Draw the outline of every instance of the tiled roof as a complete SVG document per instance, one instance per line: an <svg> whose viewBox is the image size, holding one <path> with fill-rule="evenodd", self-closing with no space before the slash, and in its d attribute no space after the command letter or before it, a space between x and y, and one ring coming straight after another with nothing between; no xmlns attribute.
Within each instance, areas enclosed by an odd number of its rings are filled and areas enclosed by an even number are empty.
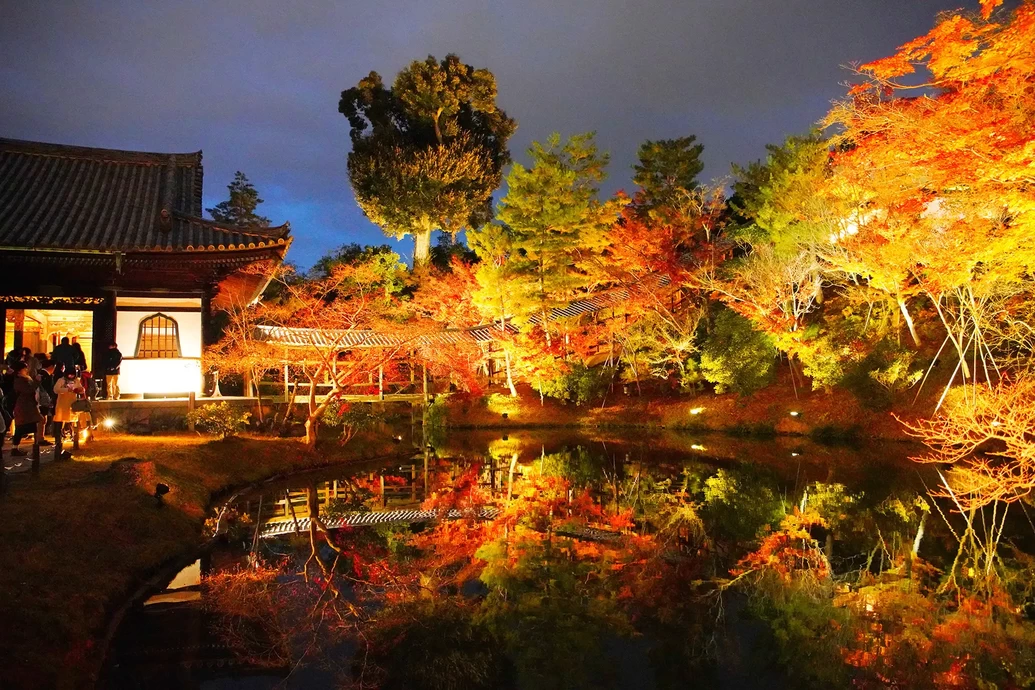
<svg viewBox="0 0 1035 690"><path fill-rule="evenodd" d="M152 153L79 147L0 138L0 248L46 249L120 252L181 251L207 251L256 248L287 244L289 228L227 227L202 218L202 153Z"/></svg>
<svg viewBox="0 0 1035 690"><path fill-rule="evenodd" d="M583 299L577 299L563 307L551 309L550 322L596 312L619 305L630 298L631 292L628 287L618 286ZM667 287L671 282L669 275L652 275L642 279L641 282L649 281L660 287ZM529 320L532 324L539 325L543 318L539 315L533 315Z"/></svg>
<svg viewBox="0 0 1035 690"><path fill-rule="evenodd" d="M364 329L345 331L329 329L316 329L270 326L257 326L256 337L262 341L289 347L322 347L337 346L343 349L369 347L397 347L407 342L406 338ZM495 339L494 331L498 332L498 325L484 325L467 330L451 329L422 334L411 339L414 344L425 345L429 344L448 345L462 343L472 343L481 344ZM512 335L518 331L508 323L508 330Z"/></svg>

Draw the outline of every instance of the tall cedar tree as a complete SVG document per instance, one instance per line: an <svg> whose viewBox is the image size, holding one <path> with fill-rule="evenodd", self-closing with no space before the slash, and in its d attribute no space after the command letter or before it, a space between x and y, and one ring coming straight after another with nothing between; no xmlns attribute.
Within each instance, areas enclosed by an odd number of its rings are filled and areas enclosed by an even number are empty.
<svg viewBox="0 0 1035 690"><path fill-rule="evenodd" d="M374 71L340 96L339 111L349 119L352 149L348 157L349 178L357 200L364 213L388 235L400 238L408 234L414 237L414 266L423 266L429 262L431 232L440 230L454 234L466 228L478 227L492 219L491 195L501 182L503 168L510 160L507 143L517 124L496 106L496 80L490 71L465 65L452 53L440 62L430 55L424 62L415 61L398 74L391 89L384 86L381 76Z"/></svg>
<svg viewBox="0 0 1035 690"><path fill-rule="evenodd" d="M249 225L270 226L270 219L256 213L257 206L263 202L254 186L243 172L236 171L232 182L228 185L229 195L228 200L221 202L214 207L205 210L218 222L233 225Z"/></svg>
<svg viewBox="0 0 1035 690"><path fill-rule="evenodd" d="M608 242L608 232L626 201L619 198L602 202L597 199L599 185L606 177L605 168L609 157L597 150L592 133L573 136L562 145L558 134L553 134L545 146L535 141L529 151L533 164L530 169L516 163L507 178L508 193L501 203L498 214L500 221L508 225L513 235L511 259L518 289L512 297L515 303L515 313L524 324L539 317L549 346L553 325L550 319L551 310L567 305L571 300L603 279L600 257Z"/></svg>

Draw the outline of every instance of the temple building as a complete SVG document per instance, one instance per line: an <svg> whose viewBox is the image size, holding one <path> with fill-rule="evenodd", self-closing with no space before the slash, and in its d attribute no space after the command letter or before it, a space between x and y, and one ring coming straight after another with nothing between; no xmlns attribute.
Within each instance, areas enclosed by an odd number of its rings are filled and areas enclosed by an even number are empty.
<svg viewBox="0 0 1035 690"><path fill-rule="evenodd" d="M101 361L110 343L116 342L124 356L120 384L124 398L206 393L203 348L212 334L212 313L231 304L245 304L257 298L265 286L262 272L249 269L266 261L282 261L291 241L288 226L227 226L202 218L202 152L174 154L98 149L0 138L0 317L3 321L2 344L4 353L18 346L49 354L63 336L84 346L88 368Z"/></svg>

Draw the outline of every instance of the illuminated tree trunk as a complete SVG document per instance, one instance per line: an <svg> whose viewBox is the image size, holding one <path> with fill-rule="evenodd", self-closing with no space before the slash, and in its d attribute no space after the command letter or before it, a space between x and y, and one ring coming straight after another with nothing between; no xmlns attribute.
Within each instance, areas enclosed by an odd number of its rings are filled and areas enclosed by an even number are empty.
<svg viewBox="0 0 1035 690"><path fill-rule="evenodd" d="M430 248L432 231L429 229L414 232L414 268L423 267L428 265L430 261Z"/></svg>
<svg viewBox="0 0 1035 690"><path fill-rule="evenodd" d="M901 313L906 323L912 339L915 346L920 347L921 345L921 341L917 333L914 322L909 312L905 301L901 294L896 294L896 300Z"/></svg>
<svg viewBox="0 0 1035 690"><path fill-rule="evenodd" d="M511 397L517 398L518 396L513 380L512 375L511 359L509 350L504 347L504 356L507 385L509 389Z"/></svg>
<svg viewBox="0 0 1035 690"><path fill-rule="evenodd" d="M315 374L311 375L306 372L310 384L309 389L308 412L305 424L305 441L306 445L310 450L315 449L317 443L318 423L319 415L322 411L323 405L317 406L316 399L316 383L319 376L322 372L322 366Z"/></svg>

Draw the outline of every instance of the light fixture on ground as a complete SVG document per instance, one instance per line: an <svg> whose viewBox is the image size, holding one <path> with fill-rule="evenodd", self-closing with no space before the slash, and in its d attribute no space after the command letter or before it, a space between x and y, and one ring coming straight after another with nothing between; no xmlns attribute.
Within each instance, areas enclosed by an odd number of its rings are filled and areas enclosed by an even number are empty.
<svg viewBox="0 0 1035 690"><path fill-rule="evenodd" d="M690 411L689 411L691 415L697 415L701 414L704 410L706 408L701 407L697 407L690 409Z"/></svg>
<svg viewBox="0 0 1035 690"><path fill-rule="evenodd" d="M800 412L795 410L789 412L790 416L795 417L796 417L800 416Z"/></svg>
<svg viewBox="0 0 1035 690"><path fill-rule="evenodd" d="M112 429L117 424L113 418L107 418L103 420L102 425L105 429Z"/></svg>

